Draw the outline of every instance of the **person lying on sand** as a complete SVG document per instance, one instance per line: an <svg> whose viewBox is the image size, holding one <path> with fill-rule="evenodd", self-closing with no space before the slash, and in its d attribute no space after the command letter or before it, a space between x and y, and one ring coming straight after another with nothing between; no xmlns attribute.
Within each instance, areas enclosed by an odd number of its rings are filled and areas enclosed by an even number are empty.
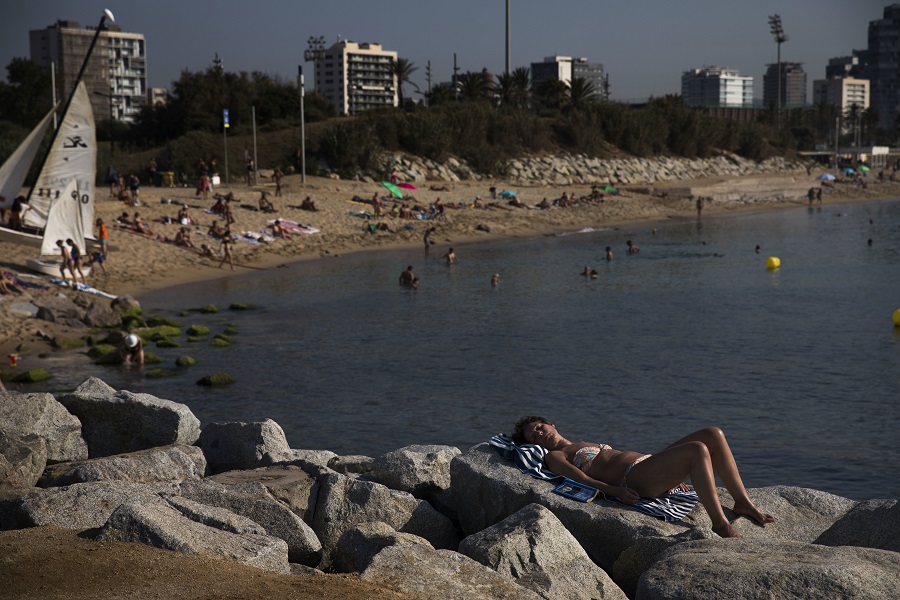
<svg viewBox="0 0 900 600"><path fill-rule="evenodd" d="M517 421L511 438L518 444L526 443L539 445L550 451L544 458L544 466L554 473L595 488L628 504L632 504L642 497L654 498L662 496L672 489L689 490L683 481L689 477L712 522L712 530L721 537L741 537L726 517L717 496L715 475L718 475L735 501L733 511L740 516L747 516L763 526L775 521L774 517L759 510L750 499L740 477L734 458L723 432L717 427L704 428L678 440L656 454L643 454L631 451L618 451L605 444L581 441L574 443L561 436L554 425L544 417L526 416Z"/></svg>

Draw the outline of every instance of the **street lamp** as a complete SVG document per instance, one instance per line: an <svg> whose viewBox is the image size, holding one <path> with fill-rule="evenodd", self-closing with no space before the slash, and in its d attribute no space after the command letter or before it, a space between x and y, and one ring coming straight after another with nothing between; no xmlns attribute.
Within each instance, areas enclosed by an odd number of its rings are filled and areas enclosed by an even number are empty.
<svg viewBox="0 0 900 600"><path fill-rule="evenodd" d="M780 15L777 14L769 16L769 25L777 46L777 88L776 111L779 127L780 125L781 112L782 92L781 54L781 44L789 40L788 35L784 33L781 21Z"/></svg>
<svg viewBox="0 0 900 600"><path fill-rule="evenodd" d="M311 36L308 40L308 48L304 53L304 59L309 62L313 62L314 68L313 67L314 85L314 91L317 91L317 65L318 61L324 58L325 38L322 36Z"/></svg>

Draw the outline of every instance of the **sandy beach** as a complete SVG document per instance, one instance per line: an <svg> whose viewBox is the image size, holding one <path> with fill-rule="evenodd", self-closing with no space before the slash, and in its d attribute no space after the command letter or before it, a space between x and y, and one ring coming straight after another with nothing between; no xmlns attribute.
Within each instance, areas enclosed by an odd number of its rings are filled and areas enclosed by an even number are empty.
<svg viewBox="0 0 900 600"><path fill-rule="evenodd" d="M191 188L142 187L139 206L131 207L109 197L107 189L99 190L94 213L110 227L110 250L104 275L99 269L87 279L90 285L114 295L134 295L187 282L232 276L254 269L266 269L297 260L330 260L340 269L340 257L346 253L421 244L424 232L434 225L435 249L505 238L526 237L590 227L610 227L675 218L696 218L696 203L688 198L667 197L659 190L689 188L693 194L707 197L702 214L706 216L735 211L768 210L807 204L806 191L820 183L804 170L764 176L726 177L654 185L655 195L646 194L646 185L621 188L620 195L606 195L601 203L543 210L513 207L502 198L491 200L489 188L516 190L518 201L530 206L571 193L577 198L590 194L590 185L520 187L503 181L422 182L403 199L407 205L428 205L440 199L447 207L443 219L423 220L388 216L372 221L388 228L371 233L365 230L366 218L350 214L374 211L368 201L376 194L385 198L390 194L380 184L309 177L302 183L299 174L283 178L283 195L276 198L274 182L262 176L258 185L216 188L216 194L234 194L232 232L266 232L270 221L281 217L316 229L317 233L291 233L291 239L278 239L256 244L244 240L234 243L235 271L226 264L219 267L220 242L205 236L214 219L224 226L223 218L206 211L215 203L211 196L205 201ZM10 294L0 302L0 351L5 355L17 349L23 353L44 350L47 339L38 333L76 337L80 334L57 324L13 315L8 307L18 299ZM866 189L844 183L826 191L823 202L830 203L893 197L900 195L900 184L872 182ZM194 245L209 244L218 258L203 258L195 251L164 240L173 240L181 226L173 221L182 207L186 205L193 222L189 227ZM0 242L2 270L28 274L25 260L35 256L35 248ZM744 191L757 194L768 191L782 194L783 202L744 202L725 199ZM137 212L153 235L141 235L115 222L124 211L131 220ZM264 190L278 212L267 213L254 210ZM51 284L47 291L27 290L26 294L82 294ZM314 212L298 208L308 195L318 209ZM478 196L489 208L470 207ZM385 207L389 212L393 203L387 200Z"/></svg>

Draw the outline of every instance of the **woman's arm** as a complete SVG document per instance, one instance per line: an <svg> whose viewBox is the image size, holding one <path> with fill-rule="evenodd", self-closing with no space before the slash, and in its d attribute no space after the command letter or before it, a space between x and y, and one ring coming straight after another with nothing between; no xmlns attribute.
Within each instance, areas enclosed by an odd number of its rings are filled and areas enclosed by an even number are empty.
<svg viewBox="0 0 900 600"><path fill-rule="evenodd" d="M554 473L583 484L596 488L608 496L616 497L626 504L632 504L641 497L632 489L620 486L613 486L601 481L589 477L567 460L563 452L559 451L551 451L544 459L545 466Z"/></svg>

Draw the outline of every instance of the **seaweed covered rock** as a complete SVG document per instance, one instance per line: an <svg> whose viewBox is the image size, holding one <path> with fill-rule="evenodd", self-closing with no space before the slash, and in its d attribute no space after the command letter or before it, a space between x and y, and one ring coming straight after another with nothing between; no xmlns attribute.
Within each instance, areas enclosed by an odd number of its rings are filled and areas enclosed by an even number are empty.
<svg viewBox="0 0 900 600"><path fill-rule="evenodd" d="M162 378L176 376L180 373L179 372L171 369L156 368L149 370L145 373L145 377L154 379L157 378Z"/></svg>
<svg viewBox="0 0 900 600"><path fill-rule="evenodd" d="M171 339L166 338L156 341L156 348L177 348L182 345Z"/></svg>
<svg viewBox="0 0 900 600"><path fill-rule="evenodd" d="M229 306L229 310L236 311L255 310L256 306L252 304L242 303L233 303Z"/></svg>
<svg viewBox="0 0 900 600"><path fill-rule="evenodd" d="M193 366L197 363L196 359L190 356L185 355L177 358L175 362L176 366L181 367L188 367Z"/></svg>
<svg viewBox="0 0 900 600"><path fill-rule="evenodd" d="M182 324L176 321L169 319L165 317L158 316L155 316L147 318L146 322L148 326L152 327L167 326L176 328L180 329L184 326Z"/></svg>
<svg viewBox="0 0 900 600"><path fill-rule="evenodd" d="M209 327L202 325L192 325L187 328L186 332L188 336L195 337L209 335L210 331Z"/></svg>
<svg viewBox="0 0 900 600"><path fill-rule="evenodd" d="M199 385L210 387L217 386L229 385L237 381L232 376L226 373L216 373L207 375L196 382Z"/></svg>
<svg viewBox="0 0 900 600"><path fill-rule="evenodd" d="M116 352L116 346L111 344L103 343L99 343L94 345L88 350L87 354L90 358L97 359L111 352Z"/></svg>
<svg viewBox="0 0 900 600"><path fill-rule="evenodd" d="M50 373L44 368L34 368L19 374L11 380L16 383L35 383L49 380L51 377Z"/></svg>
<svg viewBox="0 0 900 600"><path fill-rule="evenodd" d="M198 312L205 314L213 314L218 313L218 308L213 304L207 304L196 309L194 309Z"/></svg>
<svg viewBox="0 0 900 600"><path fill-rule="evenodd" d="M211 341L210 345L214 347L226 347L231 345L229 341L220 337L216 337Z"/></svg>
<svg viewBox="0 0 900 600"><path fill-rule="evenodd" d="M81 338L62 338L57 336L53 338L51 345L55 348L65 350L83 347L86 346L85 340Z"/></svg>

